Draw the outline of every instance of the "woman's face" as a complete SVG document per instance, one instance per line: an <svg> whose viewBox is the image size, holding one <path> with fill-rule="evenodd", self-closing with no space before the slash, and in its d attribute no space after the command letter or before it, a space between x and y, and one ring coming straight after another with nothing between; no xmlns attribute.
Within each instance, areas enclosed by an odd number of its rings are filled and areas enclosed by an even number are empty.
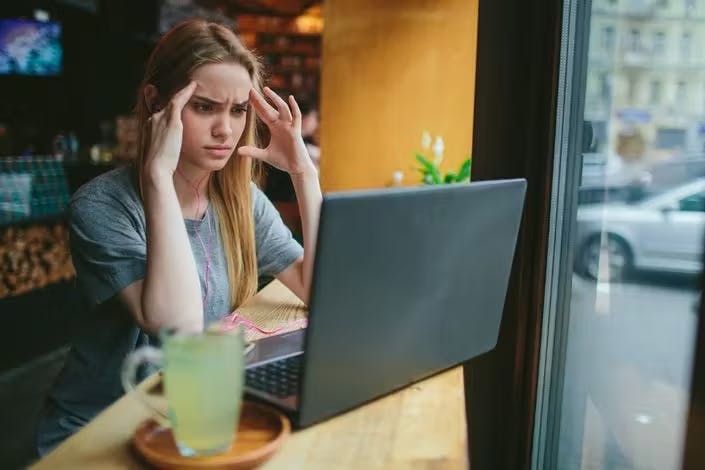
<svg viewBox="0 0 705 470"><path fill-rule="evenodd" d="M252 82L246 69L239 64L227 63L215 63L201 66L194 72L192 79L198 82L192 96L182 111L183 135L180 159L202 170L215 171L223 168L233 153L245 127L249 92L252 87Z"/></svg>

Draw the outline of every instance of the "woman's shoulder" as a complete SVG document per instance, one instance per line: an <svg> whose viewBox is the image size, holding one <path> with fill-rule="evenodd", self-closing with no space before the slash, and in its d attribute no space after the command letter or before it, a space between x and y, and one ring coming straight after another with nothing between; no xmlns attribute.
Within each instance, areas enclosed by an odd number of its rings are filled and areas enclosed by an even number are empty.
<svg viewBox="0 0 705 470"><path fill-rule="evenodd" d="M75 192L71 199L71 206L72 210L81 210L86 207L94 207L98 205L104 210L113 207L115 208L141 206L141 203L135 183L134 173L131 167L127 166L120 166L104 173L94 178L83 185Z"/></svg>
<svg viewBox="0 0 705 470"><path fill-rule="evenodd" d="M99 175L82 185L74 194L73 199L101 197L106 195L113 196L135 197L137 193L135 187L132 167L120 166Z"/></svg>

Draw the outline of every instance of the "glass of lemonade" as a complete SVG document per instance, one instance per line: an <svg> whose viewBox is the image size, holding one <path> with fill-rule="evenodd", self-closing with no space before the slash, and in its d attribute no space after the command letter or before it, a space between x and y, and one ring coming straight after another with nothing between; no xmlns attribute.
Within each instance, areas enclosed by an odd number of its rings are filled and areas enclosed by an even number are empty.
<svg viewBox="0 0 705 470"><path fill-rule="evenodd" d="M149 346L141 347L128 356L123 367L123 384L127 390L134 388L135 373L140 364L147 362L163 365L164 386L169 409L168 416L179 452L185 456L206 456L228 451L234 441L239 418L243 389L245 361L243 355L244 341L241 329L223 331L214 329L197 334L187 334L175 332L162 332L160 336L162 344L161 350ZM139 391L138 396L146 397ZM154 408L146 398L147 404Z"/></svg>

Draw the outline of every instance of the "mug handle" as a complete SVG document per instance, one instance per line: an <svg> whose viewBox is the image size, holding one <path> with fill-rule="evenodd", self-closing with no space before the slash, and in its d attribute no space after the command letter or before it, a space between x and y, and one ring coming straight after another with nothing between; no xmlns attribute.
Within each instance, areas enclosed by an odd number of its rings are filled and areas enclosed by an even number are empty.
<svg viewBox="0 0 705 470"><path fill-rule="evenodd" d="M121 372L121 378L123 389L127 392L135 391L134 396L151 410L156 413L162 424L166 424L169 420L168 416L163 410L158 408L152 401L152 398L142 389L137 387L135 381L138 367L145 363L162 366L164 357L163 352L157 348L150 346L142 346L129 354L124 361Z"/></svg>

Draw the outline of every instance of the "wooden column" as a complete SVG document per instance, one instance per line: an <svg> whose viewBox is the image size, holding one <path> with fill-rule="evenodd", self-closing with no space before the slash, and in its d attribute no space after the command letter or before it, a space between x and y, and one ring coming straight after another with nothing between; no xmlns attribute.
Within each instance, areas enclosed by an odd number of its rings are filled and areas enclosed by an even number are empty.
<svg viewBox="0 0 705 470"><path fill-rule="evenodd" d="M411 169L416 165L412 155L421 149L421 134L423 130L443 137L446 149L442 170L456 169L470 153L472 140L478 0L411 0L389 2L374 0L327 0L324 4L324 19L321 91L321 177L324 190L382 187L390 184L393 171L400 170L405 173L404 184L417 184L420 176Z"/></svg>

